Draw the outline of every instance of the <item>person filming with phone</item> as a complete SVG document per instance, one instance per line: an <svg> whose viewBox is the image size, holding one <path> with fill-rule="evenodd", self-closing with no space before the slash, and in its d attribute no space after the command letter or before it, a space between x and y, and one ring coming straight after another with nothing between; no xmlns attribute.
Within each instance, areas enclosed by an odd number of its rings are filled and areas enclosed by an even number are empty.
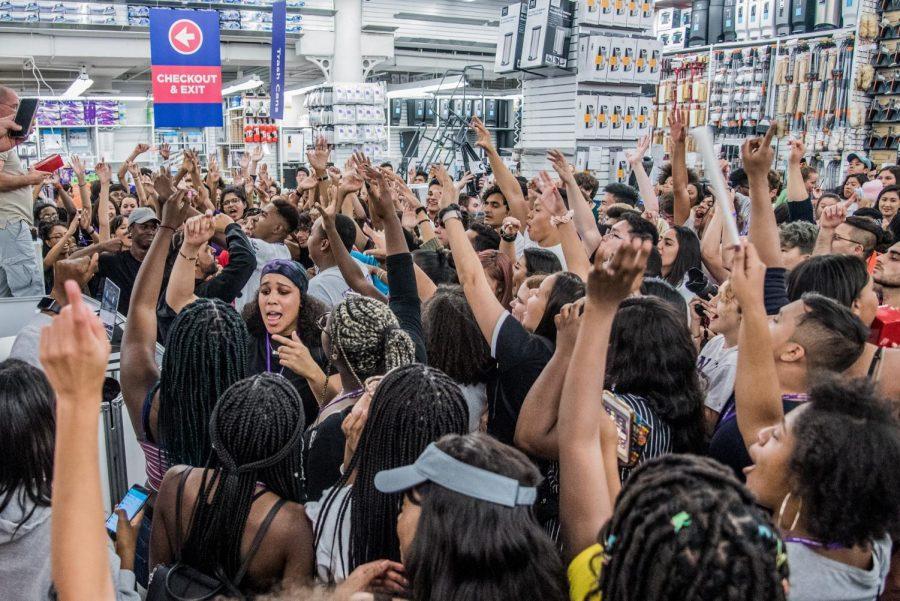
<svg viewBox="0 0 900 601"><path fill-rule="evenodd" d="M22 165L15 149L15 138L10 137L15 129L14 119L19 107L19 98L11 88L0 85L0 119L4 120L0 128L0 208L0 297L40 296L43 292L42 276L31 234L31 228L33 224L33 198L31 186L42 184L50 175L36 170L27 171Z"/></svg>

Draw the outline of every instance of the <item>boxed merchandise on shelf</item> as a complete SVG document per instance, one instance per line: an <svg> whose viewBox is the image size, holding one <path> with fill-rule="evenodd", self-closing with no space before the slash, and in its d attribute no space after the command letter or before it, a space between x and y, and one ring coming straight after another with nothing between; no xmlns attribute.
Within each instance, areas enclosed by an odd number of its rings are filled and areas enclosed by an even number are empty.
<svg viewBox="0 0 900 601"><path fill-rule="evenodd" d="M521 56L527 17L527 4L520 2L502 8L498 28L498 50L495 60L495 72L500 73L512 72L518 69Z"/></svg>
<svg viewBox="0 0 900 601"><path fill-rule="evenodd" d="M571 39L575 3L570 0L531 0L528 7L525 29L526 39L522 46L519 64L520 68L556 67L566 69Z"/></svg>

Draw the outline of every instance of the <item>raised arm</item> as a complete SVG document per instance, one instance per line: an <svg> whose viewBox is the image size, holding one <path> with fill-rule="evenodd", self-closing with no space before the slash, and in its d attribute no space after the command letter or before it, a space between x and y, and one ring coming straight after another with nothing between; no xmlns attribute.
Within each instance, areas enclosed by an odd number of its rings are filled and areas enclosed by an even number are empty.
<svg viewBox="0 0 900 601"><path fill-rule="evenodd" d="M212 212L206 214L192 217L185 222L184 231L184 237L170 275L166 291L166 303L175 313L179 313L184 307L195 301L198 297L194 294L195 284L195 270L200 250L204 244L209 242L215 232Z"/></svg>
<svg viewBox="0 0 900 601"><path fill-rule="evenodd" d="M721 211L714 205L710 209L713 213L707 225L704 229L701 241L701 256L704 265L717 282L724 282L728 277L728 271L723 255L722 243L724 232L724 224Z"/></svg>
<svg viewBox="0 0 900 601"><path fill-rule="evenodd" d="M110 240L111 236L110 226L109 211L111 176L111 168L106 162L100 162L95 167L95 171L99 177L100 185L100 192L98 200L97 212L97 216L99 228L99 239L101 243Z"/></svg>
<svg viewBox="0 0 900 601"><path fill-rule="evenodd" d="M73 235L78 226L80 215L79 211L72 219L68 226L65 236L55 243L53 247L49 250L43 260L43 265L44 269L50 269L58 259L62 251L67 245L69 240Z"/></svg>
<svg viewBox="0 0 900 601"><path fill-rule="evenodd" d="M82 208L93 209L91 202L91 193L90 186L86 178L86 170L81 158L74 154L70 160L77 182L77 187Z"/></svg>
<svg viewBox="0 0 900 601"><path fill-rule="evenodd" d="M557 425L561 395L581 321L583 302L564 305L555 319L557 330L557 340L554 354L530 389L523 403L517 420L514 441L515 445L530 455L551 459L559 459L559 446Z"/></svg>
<svg viewBox="0 0 900 601"><path fill-rule="evenodd" d="M490 133L478 117L472 117L471 126L477 136L476 146L481 147L488 159L495 179L509 206L509 214L523 223L527 221L529 210L519 182L502 160L492 140ZM452 197L452 202L456 201L455 187L449 193Z"/></svg>
<svg viewBox="0 0 900 601"><path fill-rule="evenodd" d="M626 157L635 176L644 206L644 210L659 214L659 204L654 187L643 165L643 159L650 146L651 140L650 135L642 137L634 151L626 151Z"/></svg>
<svg viewBox="0 0 900 601"><path fill-rule="evenodd" d="M735 385L735 402L737 422L745 444L748 448L757 441L758 431L779 423L784 417L779 380L776 368L764 301L764 283L766 266L761 262L753 245L736 248L730 282L739 304L742 316L738 344L738 355Z"/></svg>
<svg viewBox="0 0 900 601"><path fill-rule="evenodd" d="M125 164L134 184L136 197L138 201L138 206L148 206L148 196L142 182L140 169L136 163L130 162Z"/></svg>
<svg viewBox="0 0 900 601"><path fill-rule="evenodd" d="M442 217L456 268L458 278L481 331L486 340L490 345L496 324L506 310L496 298L484 272L477 254L467 236L458 211L449 211ZM443 167L437 167L438 177L443 187L440 204L442 209L449 207L456 200L452 196L453 182Z"/></svg>
<svg viewBox="0 0 900 601"><path fill-rule="evenodd" d="M372 283L365 275L342 242L336 227L336 217L339 212L340 204L337 187L330 187L328 194L328 204L320 204L319 209L324 229L329 241L329 247L342 275L350 287L358 293L387 303L387 299Z"/></svg>
<svg viewBox="0 0 900 601"><path fill-rule="evenodd" d="M72 198L62 185L58 173L54 173L51 178L51 181L55 192L60 198L66 211L70 217L74 216L77 209L73 202Z"/></svg>
<svg viewBox="0 0 900 601"><path fill-rule="evenodd" d="M788 157L787 180L787 198L788 202L797 201L804 201L808 199L809 195L804 182L800 164L806 150L802 139L793 139L789 141L790 149Z"/></svg>
<svg viewBox="0 0 900 601"><path fill-rule="evenodd" d="M151 246L143 260L133 289L129 311L121 346L121 389L133 423L139 424L142 406L147 392L159 376L155 353L157 334L156 310L165 268L165 262L174 232L184 221L189 204L184 191L179 191L163 204L161 223ZM161 200L166 197L161 194Z"/></svg>
<svg viewBox="0 0 900 601"><path fill-rule="evenodd" d="M652 243L635 238L628 244L622 244L608 264L603 264L603 257L597 257L587 280L587 293L583 318L563 388L559 412L560 508L561 533L567 555L573 557L596 542L598 532L612 514L614 499L619 487L618 476L611 468L615 468L614 447L610 453L610 443L616 440L615 428L606 413L601 399L605 384L605 365L613 321L621 301L631 294L635 280L644 272Z"/></svg>
<svg viewBox="0 0 900 601"><path fill-rule="evenodd" d="M672 174L674 198L673 220L675 225L679 226L684 224L690 216L690 201L687 190L687 186L689 182L686 161L686 139L687 135L681 111L675 107L669 114L670 134L673 146L672 151Z"/></svg>
<svg viewBox="0 0 900 601"><path fill-rule="evenodd" d="M550 223L557 228L563 253L568 271L574 273L584 280L587 276L590 268L590 262L580 239L573 221L574 211L568 210L555 183L551 180L547 173L542 171L537 179L542 189L541 204L551 215ZM576 188L576 197L568 204L583 203L581 194Z"/></svg>
<svg viewBox="0 0 900 601"><path fill-rule="evenodd" d="M77 282L70 280L65 285L68 304L41 333L40 361L56 395L56 426L53 483L54 492L51 522L51 556L52 578L60 600L67 601L86 599L113 600L115 596L108 558L99 468L99 445L97 424L110 351L110 347L104 327L83 300Z"/></svg>
<svg viewBox="0 0 900 601"><path fill-rule="evenodd" d="M558 150L553 149L548 152L547 158L552 164L565 186L567 195L569 208L574 213L574 225L585 251L589 257L602 242L602 236L598 230L597 223L587 202L578 186L570 165L563 154Z"/></svg>
<svg viewBox="0 0 900 601"><path fill-rule="evenodd" d="M140 155L146 152L150 149L150 145L143 143L138 143L129 156L121 165L117 175L120 183L127 188L127 180L126 176L129 170L128 163L133 163Z"/></svg>
<svg viewBox="0 0 900 601"><path fill-rule="evenodd" d="M784 266L781 253L780 236L772 204L769 195L768 174L774 158L774 150L770 144L777 126L772 124L763 138L755 138L745 141L741 150L741 156L749 182L751 205L751 214L749 228L749 240L756 248L760 258L767 267L780 268Z"/></svg>
<svg viewBox="0 0 900 601"><path fill-rule="evenodd" d="M836 227L845 221L847 214L847 200L834 205L827 207L823 210L818 224L819 230L813 253L815 255L830 254Z"/></svg>

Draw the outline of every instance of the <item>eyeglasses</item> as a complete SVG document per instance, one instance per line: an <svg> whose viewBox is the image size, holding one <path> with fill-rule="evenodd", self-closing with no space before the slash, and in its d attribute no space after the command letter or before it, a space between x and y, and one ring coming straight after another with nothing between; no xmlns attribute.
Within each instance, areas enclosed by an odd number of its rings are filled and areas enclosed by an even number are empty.
<svg viewBox="0 0 900 601"><path fill-rule="evenodd" d="M327 327L328 320L330 316L330 312L326 312L319 317L316 322L317 327L323 332L326 331Z"/></svg>
<svg viewBox="0 0 900 601"><path fill-rule="evenodd" d="M855 245L860 245L862 244L852 239L835 234L833 234L832 237L833 240L839 240Z"/></svg>

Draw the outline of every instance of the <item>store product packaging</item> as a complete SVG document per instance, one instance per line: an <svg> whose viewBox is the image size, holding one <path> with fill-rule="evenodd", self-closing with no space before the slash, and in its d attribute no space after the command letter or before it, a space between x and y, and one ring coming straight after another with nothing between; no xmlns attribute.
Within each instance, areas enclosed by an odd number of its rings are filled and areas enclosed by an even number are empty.
<svg viewBox="0 0 900 601"><path fill-rule="evenodd" d="M610 124L609 139L618 140L623 139L624 133L624 121L626 109L626 98L619 96L614 97L610 97Z"/></svg>
<svg viewBox="0 0 900 601"><path fill-rule="evenodd" d="M639 40L632 38L623 38L622 47L622 68L620 72L622 82L632 82L635 78L637 44Z"/></svg>
<svg viewBox="0 0 900 601"><path fill-rule="evenodd" d="M626 98L624 104L625 109L624 114L623 139L628 140L634 140L638 138L638 116L640 108L640 97L635 96Z"/></svg>
<svg viewBox="0 0 900 601"><path fill-rule="evenodd" d="M527 10L528 4L521 2L501 8L498 32L497 53L495 59L495 72L504 73L516 70L521 56L526 24Z"/></svg>
<svg viewBox="0 0 900 601"><path fill-rule="evenodd" d="M597 25L604 26L614 24L614 0L599 0L599 6L597 18Z"/></svg>
<svg viewBox="0 0 900 601"><path fill-rule="evenodd" d="M600 25L599 16L601 1L603 0L579 0L577 3L575 19L577 24L596 25Z"/></svg>
<svg viewBox="0 0 900 601"><path fill-rule="evenodd" d="M58 154L54 154L42 160L34 165L35 170L47 173L52 173L64 166L63 158Z"/></svg>
<svg viewBox="0 0 900 601"><path fill-rule="evenodd" d="M610 139L611 135L611 130L612 104L613 98L607 95L597 96L596 115L596 119L595 138L600 139Z"/></svg>
<svg viewBox="0 0 900 601"><path fill-rule="evenodd" d="M528 5L525 32L525 38L520 61L520 68L554 67L566 68L572 31L571 32L575 3L571 0L528 0Z"/></svg>
<svg viewBox="0 0 900 601"><path fill-rule="evenodd" d="M775 35L780 36L789 35L791 30L791 0L774 0L775 6L775 22L774 26L775 30Z"/></svg>
<svg viewBox="0 0 900 601"><path fill-rule="evenodd" d="M642 8L640 0L626 0L626 26L632 28L639 28L643 26Z"/></svg>
<svg viewBox="0 0 900 601"><path fill-rule="evenodd" d="M773 36L775 29L775 19L776 15L774 5L777 0L759 0L758 4L759 16L759 25L760 33L759 37L764 40ZM839 1L835 0L839 6Z"/></svg>
<svg viewBox="0 0 900 601"><path fill-rule="evenodd" d="M610 180L620 183L626 183L629 175L627 157L624 150L618 150L614 153L610 153L611 161Z"/></svg>
<svg viewBox="0 0 900 601"><path fill-rule="evenodd" d="M639 139L651 132L652 124L653 99L648 97L643 96L639 98L637 121L637 138Z"/></svg>
<svg viewBox="0 0 900 601"><path fill-rule="evenodd" d="M900 345L900 308L885 305L878 308L874 319L871 325L869 342L882 347L891 348Z"/></svg>
<svg viewBox="0 0 900 601"><path fill-rule="evenodd" d="M708 21L710 0L694 0L692 7L692 20L688 34L687 47L702 46L708 44Z"/></svg>
<svg viewBox="0 0 900 601"><path fill-rule="evenodd" d="M597 107L598 97L594 95L577 95L575 122L576 124L576 138L581 139L593 139L597 138Z"/></svg>
<svg viewBox="0 0 900 601"><path fill-rule="evenodd" d="M641 20L640 27L645 30L652 30L654 23L654 0L641 0Z"/></svg>

